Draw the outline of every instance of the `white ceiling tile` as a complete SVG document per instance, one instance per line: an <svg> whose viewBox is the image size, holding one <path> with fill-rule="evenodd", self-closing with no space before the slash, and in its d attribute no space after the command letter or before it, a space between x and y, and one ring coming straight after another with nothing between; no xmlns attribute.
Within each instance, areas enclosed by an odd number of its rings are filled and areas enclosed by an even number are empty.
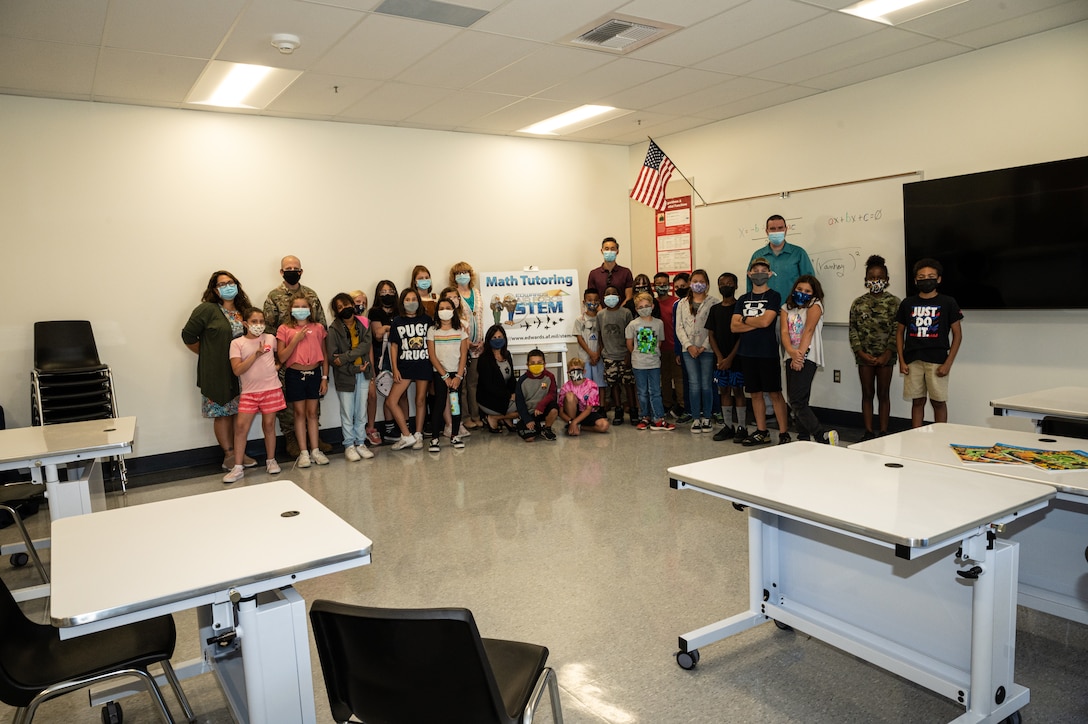
<svg viewBox="0 0 1088 724"><path fill-rule="evenodd" d="M676 118L676 114L639 112L617 118L564 135L567 139L594 140L606 140L621 135L635 133Z"/></svg>
<svg viewBox="0 0 1088 724"><path fill-rule="evenodd" d="M627 58L618 58L601 67L583 74L578 77L547 89L538 94L542 98L571 101L577 103L598 103L606 96L647 82L675 71L675 67Z"/></svg>
<svg viewBox="0 0 1088 724"><path fill-rule="evenodd" d="M443 89L418 87L394 82L382 85L340 114L338 118L395 122L405 119L449 95L451 91Z"/></svg>
<svg viewBox="0 0 1088 724"><path fill-rule="evenodd" d="M381 81L312 73L305 73L281 93L266 109L279 113L307 113L325 116L332 116L342 112L382 85Z"/></svg>
<svg viewBox="0 0 1088 724"><path fill-rule="evenodd" d="M659 40L642 47L630 53L630 57L685 66L695 65L723 51L721 40L728 37L737 30L737 19L732 12L725 12L695 25L675 32ZM794 16L789 22L797 23L801 21ZM821 12L813 10L812 16Z"/></svg>
<svg viewBox="0 0 1088 724"><path fill-rule="evenodd" d="M90 97L99 50L97 46L85 46L46 42L19 38L9 38L0 43L0 90L38 91L46 93L57 93L67 97L74 95Z"/></svg>
<svg viewBox="0 0 1088 724"><path fill-rule="evenodd" d="M469 91L464 91L449 96L405 119L407 123L418 124L425 127L458 128L519 101L518 97L493 93L485 93Z"/></svg>
<svg viewBox="0 0 1088 724"><path fill-rule="evenodd" d="M706 118L676 117L647 128L642 128L618 135L610 140L630 144L645 143L649 137L661 137L704 126L710 123ZM670 159L679 164L683 169L683 159Z"/></svg>
<svg viewBox="0 0 1088 724"><path fill-rule="evenodd" d="M323 58L314 65L313 70L326 74L385 80L392 78L455 36L461 29L442 25L380 15L371 15L347 35Z"/></svg>
<svg viewBox="0 0 1088 724"><path fill-rule="evenodd" d="M462 126L466 130L479 130L509 132L513 132L537 122L571 109L571 104L533 98L520 100Z"/></svg>
<svg viewBox="0 0 1088 724"><path fill-rule="evenodd" d="M188 0L182 3L171 0L111 0L104 37L105 46L110 47L189 57L210 58L226 37L245 4L245 0Z"/></svg>
<svg viewBox="0 0 1088 724"><path fill-rule="evenodd" d="M1062 3L1066 0L971 0L946 9L925 15L912 21L900 24L901 28L925 34L937 38L946 39L1043 9Z"/></svg>
<svg viewBox="0 0 1088 724"><path fill-rule="evenodd" d="M984 47L1071 24L1088 18L1088 3L1084 0L1074 0L1054 7L1000 22L983 28L950 37L950 41L976 48Z"/></svg>
<svg viewBox="0 0 1088 724"><path fill-rule="evenodd" d="M923 65L970 51L968 47L942 41L933 41L928 44L863 64L805 80L805 85L828 90L861 82Z"/></svg>
<svg viewBox="0 0 1088 724"><path fill-rule="evenodd" d="M397 76L398 81L420 85L458 89L466 87L502 68L540 49L541 45L529 41L467 30L462 32L447 43Z"/></svg>
<svg viewBox="0 0 1088 724"><path fill-rule="evenodd" d="M30 1L17 2L8 0L0 3L0 36L14 37L67 43L100 44L109 0L54 0L50 2Z"/></svg>
<svg viewBox="0 0 1088 724"><path fill-rule="evenodd" d="M721 120L772 107L820 93L819 89L791 85L781 87L766 93L751 96L741 100L701 112L700 116L710 119Z"/></svg>
<svg viewBox="0 0 1088 724"><path fill-rule="evenodd" d="M574 2L557 2L545 0L510 0L474 24L472 29L522 38L551 42L570 34L623 4L621 0L578 0Z"/></svg>
<svg viewBox="0 0 1088 724"><path fill-rule="evenodd" d="M676 115L700 116L702 111L773 90L782 87L780 83L755 78L741 77L667 101L655 106L650 106L648 110L663 113L671 111Z"/></svg>
<svg viewBox="0 0 1088 724"><path fill-rule="evenodd" d="M756 72L756 77L783 83L800 83L809 78L827 74L838 70L855 67L886 56L931 42L928 37L890 27L885 27L874 32Z"/></svg>
<svg viewBox="0 0 1088 724"><path fill-rule="evenodd" d="M96 99L110 99L116 101L140 102L144 101L181 104L207 64L205 60L105 48L100 55L94 83L94 95Z"/></svg>
<svg viewBox="0 0 1088 724"><path fill-rule="evenodd" d="M726 76L722 74L699 70L685 68L613 95L607 96L601 99L602 103L616 107L634 109L647 108L680 96L719 84Z"/></svg>
<svg viewBox="0 0 1088 724"><path fill-rule="evenodd" d="M744 46L757 49L764 38L825 14L824 10L789 0L752 0L731 10L714 20L721 25L721 34L712 41L714 47L720 54ZM728 64L717 56L695 65L702 69L729 72Z"/></svg>
<svg viewBox="0 0 1088 724"><path fill-rule="evenodd" d="M533 95L544 89L578 76L612 61L613 57L597 52L554 46L542 46L539 50L486 77L472 85L472 90L528 96Z"/></svg>
<svg viewBox="0 0 1088 724"><path fill-rule="evenodd" d="M307 4L344 8L352 10L366 11L370 11L377 7L384 0L298 0ZM464 2L459 0L459 4L467 4Z"/></svg>
<svg viewBox="0 0 1088 724"><path fill-rule="evenodd" d="M363 12L302 2L298 0L256 0L246 8L216 58L222 60L294 69L308 69L327 53L329 49L365 17ZM289 33L300 37L300 46L292 54L282 54L270 44L272 36L278 33Z"/></svg>
<svg viewBox="0 0 1088 724"><path fill-rule="evenodd" d="M674 0L634 0L618 7L618 12L627 15L649 19L684 27L688 27L721 13L733 7L741 4L747 0L685 0L681 3Z"/></svg>

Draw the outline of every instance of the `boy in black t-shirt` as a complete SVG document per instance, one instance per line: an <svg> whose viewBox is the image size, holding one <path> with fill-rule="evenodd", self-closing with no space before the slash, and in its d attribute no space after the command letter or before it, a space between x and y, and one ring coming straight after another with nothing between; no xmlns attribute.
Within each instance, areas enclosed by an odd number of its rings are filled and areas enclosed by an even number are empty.
<svg viewBox="0 0 1088 724"><path fill-rule="evenodd" d="M956 300L950 296L936 292L944 269L936 259L926 258L914 264L914 281L919 293L901 301L897 315L897 334L896 341L900 371L904 378L904 398L912 402L912 427L922 427L927 396L932 406L935 422L947 422L948 375L962 341L961 320L963 315Z"/></svg>
<svg viewBox="0 0 1088 724"><path fill-rule="evenodd" d="M717 281L722 302L711 309L705 325L710 332L709 341L716 357L714 380L719 391L724 425L713 437L716 442L738 438L741 442L747 437L746 422L746 405L743 391L744 381L737 355L740 335L731 331L732 316L736 302L735 295L738 284L737 275L728 272L720 275ZM737 426L735 431L732 424L734 406L737 411Z"/></svg>
<svg viewBox="0 0 1088 724"><path fill-rule="evenodd" d="M735 306L730 329L740 337L738 349L746 392L750 395L757 429L741 442L746 447L771 443L766 421L766 407L762 392L769 393L777 421L787 420L785 400L782 394L781 365L779 358L779 341L775 333L775 323L782 303L780 295L768 286L771 273L769 262L762 256L750 261L748 276L752 283L752 291L741 296ZM779 435L779 444L791 441L789 434L783 429Z"/></svg>

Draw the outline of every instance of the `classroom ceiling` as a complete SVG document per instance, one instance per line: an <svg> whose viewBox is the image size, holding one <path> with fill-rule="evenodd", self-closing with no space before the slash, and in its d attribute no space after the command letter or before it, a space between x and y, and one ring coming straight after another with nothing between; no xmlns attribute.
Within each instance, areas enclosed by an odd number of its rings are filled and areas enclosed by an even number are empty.
<svg viewBox="0 0 1088 724"><path fill-rule="evenodd" d="M584 104L612 105L632 112L560 138L627 145L686 130L1087 19L1086 0L971 0L895 27L837 12L854 0L458 0L458 9L428 0L147 0L0 0L0 93L41 97L208 110L185 102L192 88L214 59L300 70L302 74L263 110L233 111L260 115L508 135L527 125ZM571 46L566 39L615 13L678 27L675 31L625 54ZM283 55L270 45L276 33L297 34L302 44L293 54ZM466 27L402 16L432 13L432 17L472 20L473 10L482 17Z"/></svg>

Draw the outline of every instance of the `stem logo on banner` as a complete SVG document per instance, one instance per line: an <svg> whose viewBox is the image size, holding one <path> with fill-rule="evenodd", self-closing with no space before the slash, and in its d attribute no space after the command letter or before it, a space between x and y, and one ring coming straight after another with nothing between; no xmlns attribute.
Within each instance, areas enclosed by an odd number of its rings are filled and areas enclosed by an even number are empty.
<svg viewBox="0 0 1088 724"><path fill-rule="evenodd" d="M488 306L484 313L486 325L503 324L509 344L519 344L553 342L569 342L573 340L573 325L581 310L580 289L577 270L559 270L481 272L481 293Z"/></svg>

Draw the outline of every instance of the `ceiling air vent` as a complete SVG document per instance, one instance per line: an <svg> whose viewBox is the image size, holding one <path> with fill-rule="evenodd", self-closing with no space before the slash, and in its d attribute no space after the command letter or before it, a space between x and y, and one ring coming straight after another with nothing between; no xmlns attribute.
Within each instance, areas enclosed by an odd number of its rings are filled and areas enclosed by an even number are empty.
<svg viewBox="0 0 1088 724"><path fill-rule="evenodd" d="M611 16L594 22L589 28L569 37L564 42L575 46L608 51L618 53L625 53L654 41L676 30L678 26L659 24L647 20Z"/></svg>

